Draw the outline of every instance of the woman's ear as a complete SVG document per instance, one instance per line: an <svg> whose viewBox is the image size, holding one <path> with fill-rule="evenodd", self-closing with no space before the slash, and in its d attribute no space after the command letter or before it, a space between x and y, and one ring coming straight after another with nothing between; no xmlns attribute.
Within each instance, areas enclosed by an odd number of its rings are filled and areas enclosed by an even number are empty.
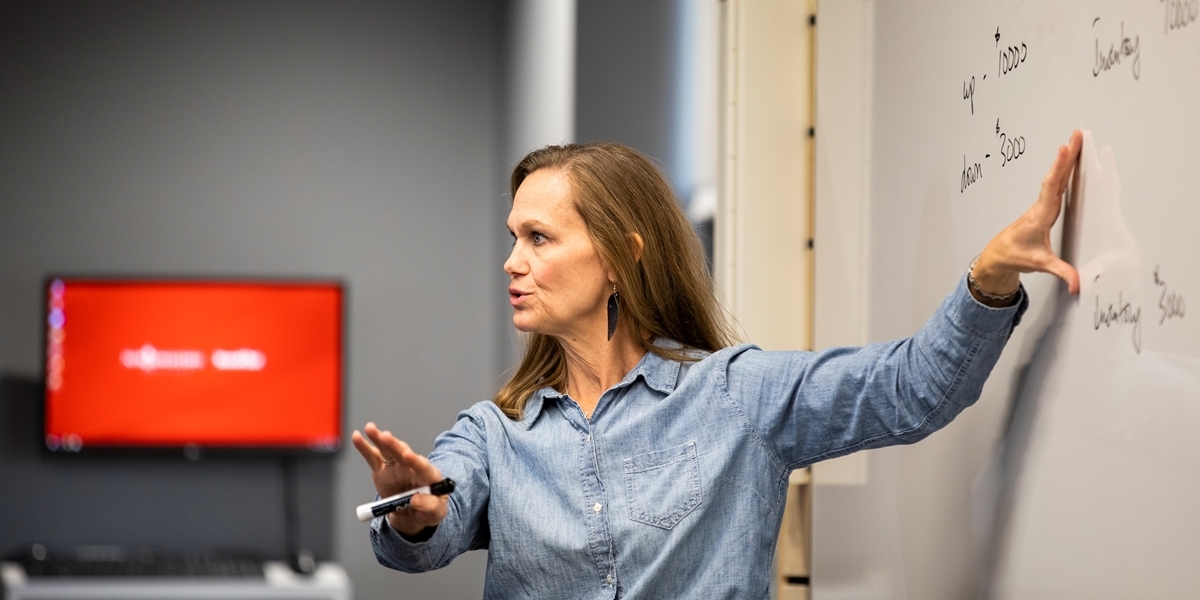
<svg viewBox="0 0 1200 600"><path fill-rule="evenodd" d="M635 262L640 262L641 257L644 246L644 239L636 232L630 232L628 235L630 241L631 249Z"/></svg>
<svg viewBox="0 0 1200 600"><path fill-rule="evenodd" d="M627 234L630 246L630 250L634 258L635 264L640 263L641 256L644 248L644 239L636 232L631 232ZM609 266L605 270L610 284L615 284L616 276L615 272Z"/></svg>

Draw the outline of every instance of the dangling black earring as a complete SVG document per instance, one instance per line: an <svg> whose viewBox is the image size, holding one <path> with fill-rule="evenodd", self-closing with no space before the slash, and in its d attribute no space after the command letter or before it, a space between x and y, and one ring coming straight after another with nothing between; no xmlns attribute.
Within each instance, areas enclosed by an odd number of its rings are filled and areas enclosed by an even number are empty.
<svg viewBox="0 0 1200 600"><path fill-rule="evenodd" d="M610 342L616 330L619 314L619 296L614 282L613 291L608 300L607 307L608 329L608 339Z"/></svg>

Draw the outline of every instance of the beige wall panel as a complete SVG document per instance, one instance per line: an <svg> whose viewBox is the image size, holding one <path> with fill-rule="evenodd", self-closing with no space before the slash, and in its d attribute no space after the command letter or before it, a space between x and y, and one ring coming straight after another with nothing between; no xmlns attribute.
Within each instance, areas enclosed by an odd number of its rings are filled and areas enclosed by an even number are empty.
<svg viewBox="0 0 1200 600"><path fill-rule="evenodd" d="M722 192L719 204L716 237L718 282L726 303L749 340L767 349L803 349L811 346L811 268L807 244L811 229L809 196L811 180L809 129L811 122L811 45L809 26L809 3L805 0L729 0L724 3L723 141Z"/></svg>
<svg viewBox="0 0 1200 600"><path fill-rule="evenodd" d="M809 587L800 585L790 586L783 586L778 589L778 600L809 600L810 596Z"/></svg>

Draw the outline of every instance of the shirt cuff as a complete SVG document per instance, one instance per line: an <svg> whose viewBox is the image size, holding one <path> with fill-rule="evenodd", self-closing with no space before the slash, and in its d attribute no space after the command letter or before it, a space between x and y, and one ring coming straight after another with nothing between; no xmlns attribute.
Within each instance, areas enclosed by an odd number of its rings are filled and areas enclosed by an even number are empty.
<svg viewBox="0 0 1200 600"><path fill-rule="evenodd" d="M431 535L422 541L414 542L406 539L390 525L385 515L373 519L370 524L371 534L377 554L397 564L391 566L398 568L402 566L424 570L429 568L429 550Z"/></svg>
<svg viewBox="0 0 1200 600"><path fill-rule="evenodd" d="M1012 306L997 308L988 306L976 300L969 290L965 274L947 301L950 316L956 325L978 336L991 339L1000 338L1008 338L1019 323L1028 306L1028 297L1022 283L1018 290L1018 301Z"/></svg>

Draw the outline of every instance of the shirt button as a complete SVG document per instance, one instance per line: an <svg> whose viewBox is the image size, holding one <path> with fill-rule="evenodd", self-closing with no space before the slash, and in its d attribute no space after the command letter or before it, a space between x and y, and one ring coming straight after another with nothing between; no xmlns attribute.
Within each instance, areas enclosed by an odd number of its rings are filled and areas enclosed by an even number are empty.
<svg viewBox="0 0 1200 600"><path fill-rule="evenodd" d="M596 503L593 507L594 512L598 513L602 511L602 506L600 503Z"/></svg>
<svg viewBox="0 0 1200 600"><path fill-rule="evenodd" d="M614 583L613 582L613 576L610 574L608 574L606 578L607 582L610 584Z"/></svg>

